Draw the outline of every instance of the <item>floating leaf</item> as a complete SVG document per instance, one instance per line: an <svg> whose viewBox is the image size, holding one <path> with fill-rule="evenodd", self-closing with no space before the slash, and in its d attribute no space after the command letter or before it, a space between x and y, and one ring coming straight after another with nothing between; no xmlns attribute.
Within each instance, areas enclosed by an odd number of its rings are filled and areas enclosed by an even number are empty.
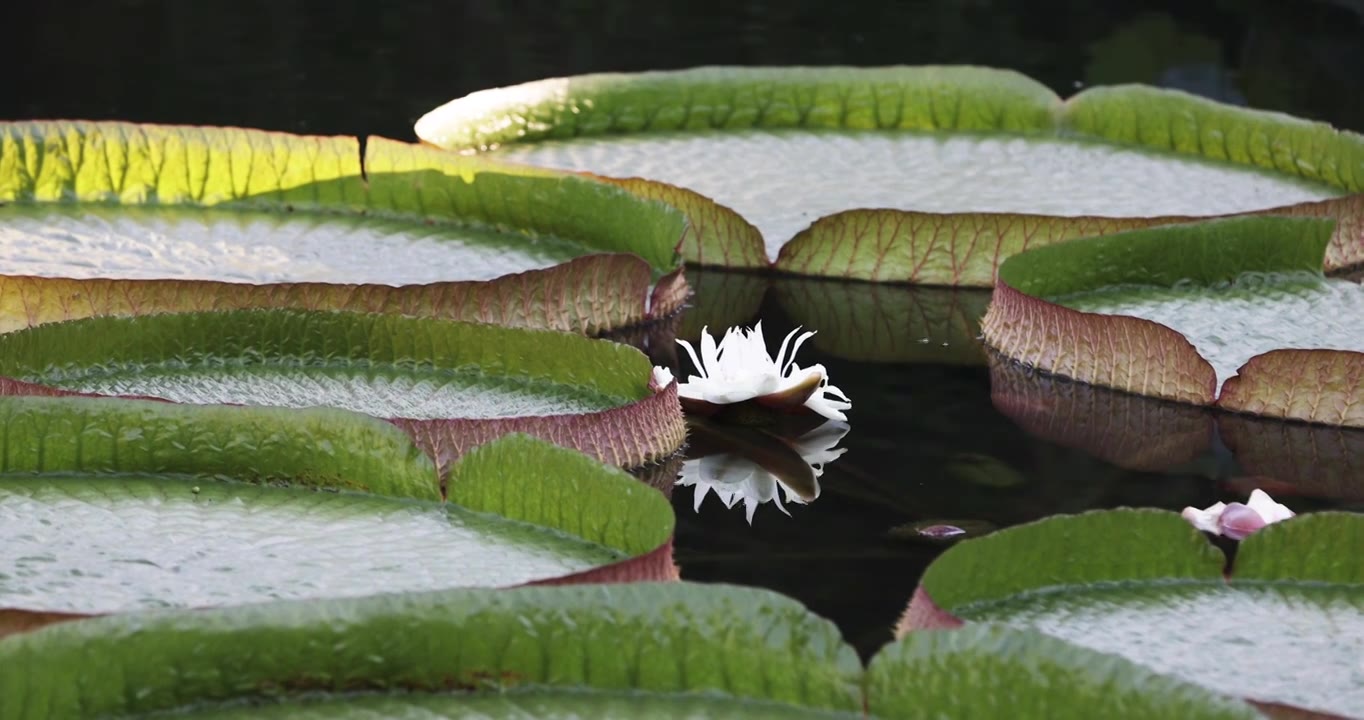
<svg viewBox="0 0 1364 720"><path fill-rule="evenodd" d="M379 138L368 139L362 166L357 139L298 136L249 130L80 122L0 123L0 204L0 238L11 250L8 277L0 278L0 330L91 315L148 313L195 309L274 307L382 310L597 333L672 313L675 305L647 308L651 276L674 269L677 245L687 224L679 213L588 177L465 157ZM601 253L633 253L645 261ZM552 267L577 257L570 270Z"/></svg>
<svg viewBox="0 0 1364 720"><path fill-rule="evenodd" d="M632 467L672 454L683 442L685 429L674 387L651 388L652 365L634 348L566 333L520 329L391 315L269 310L175 314L128 318L105 317L45 325L0 336L0 375L80 393L153 397L199 404L230 403L292 407L333 406L392 420L444 465L472 446L510 432L525 432L583 451L611 464Z"/></svg>
<svg viewBox="0 0 1364 720"><path fill-rule="evenodd" d="M646 583L495 591L461 590L307 602L288 601L217 610L147 612L68 623L0 641L0 710L7 718L137 716L219 718L254 717L360 717L375 714L510 717L705 717L842 719L862 717L864 706L883 719L988 715L1002 707L1024 707L1040 716L1137 718L1168 713L1191 718L1256 718L1248 707L1189 684L1151 673L1130 662L1028 632L999 627L917 635L887 648L865 673L834 627L794 602L771 592L727 586Z"/></svg>
<svg viewBox="0 0 1364 720"><path fill-rule="evenodd" d="M161 312L185 312L268 308L373 312L568 331L595 335L611 329L640 323L639 299L648 294L649 268L639 259L622 255L594 255L569 261L553 268L505 276L491 284L477 281L404 286L304 283L257 285L202 281L45 278L22 276L0 276L0 333L47 323L99 316L132 316Z"/></svg>
<svg viewBox="0 0 1364 720"><path fill-rule="evenodd" d="M688 220L687 227L677 248L683 256L699 264L732 268L766 268L768 264L761 233L755 227L732 210L699 193L683 188L642 178L615 178L595 176L604 181L614 183L641 197L664 202L685 213ZM720 257L712 258L708 253L720 253Z"/></svg>
<svg viewBox="0 0 1364 720"><path fill-rule="evenodd" d="M1320 276L1321 258L1330 237L1329 220L1263 217L1226 219L1135 231L1042 248L1010 258L1001 266L998 289L982 325L986 341L1005 355L1049 373L1120 390L1201 405L1220 404L1230 409L1339 425L1364 425L1357 403L1364 372L1364 348L1349 320L1364 313L1364 286ZM1217 389L1243 363L1238 378ZM1268 351L1292 347L1312 349L1281 353Z"/></svg>
<svg viewBox="0 0 1364 720"><path fill-rule="evenodd" d="M646 691L645 702L695 704L708 698L766 702L852 713L861 708L861 665L830 622L812 616L792 600L761 590L710 586L635 584L488 591L466 590L303 602L283 602L209 611L141 613L62 624L0 641L0 715L18 720L29 717L89 717L146 713L242 700L317 703L317 693L367 693L365 702L410 707L453 705L465 697L482 706L510 691L514 703L520 688L563 698L566 707L610 701L624 691ZM384 700L377 693L405 690Z"/></svg>
<svg viewBox="0 0 1364 720"><path fill-rule="evenodd" d="M1364 695L1357 677L1364 604L1364 566L1354 556L1322 551L1364 541L1364 517L1345 513L1312 513L1268 526L1242 542L1228 580L1223 581L1224 556L1178 515L1166 511L1122 509L1055 517L960 543L944 553L927 569L901 626L902 633L924 628L991 622L1033 628L1078 645L1128 658L1149 668L1227 694L1323 712L1357 715L1364 710Z"/></svg>
<svg viewBox="0 0 1364 720"><path fill-rule="evenodd" d="M0 454L0 475L145 474L220 477L259 483L278 483L428 500L440 499L435 466L402 432L388 424L355 413L323 408L292 410L262 407L192 406L152 401L101 398L47 397L0 397L0 422L7 451Z"/></svg>
<svg viewBox="0 0 1364 720"><path fill-rule="evenodd" d="M892 282L905 282L975 287L992 287L1000 262L1027 249L1080 238L1159 226L1186 223L1228 215L1139 217L1059 216L1018 213L940 213L888 210L849 210L819 219L784 246L776 267L786 272ZM1333 218L1339 223L1326 252L1324 269L1334 272L1364 263L1364 193L1344 197L1250 211L1239 214ZM868 253L867 246L876 247L875 256Z"/></svg>
<svg viewBox="0 0 1364 720"><path fill-rule="evenodd" d="M1126 659L1081 647L1038 633L982 624L951 631L925 631L913 633L888 646L872 662L868 671L869 710L875 717L975 717L1130 718L1134 720L1157 717L1250 719L1262 717L1245 704L1209 692L1198 686L1156 673Z"/></svg>
<svg viewBox="0 0 1364 720"><path fill-rule="evenodd" d="M1253 357L1239 369L1236 376L1226 381L1218 405L1228 410L1314 422L1364 428L1364 350L1364 340L1360 340L1358 322L1364 315L1364 287L1341 282L1321 289L1346 305L1325 333L1314 337L1323 346L1335 346L1357 350L1349 351L1317 349L1303 350L1273 350ZM1320 320L1324 314L1336 311L1335 303L1328 300L1309 311L1312 320Z"/></svg>
<svg viewBox="0 0 1364 720"><path fill-rule="evenodd" d="M516 434L474 449L450 469L449 505L441 504L435 466L400 431L385 423L346 411L204 406L118 399L1 397L7 452L0 474L0 541L14 552L0 572L0 607L10 608L0 625L8 633L68 619L71 615L163 607L238 604L278 598L320 598L467 586L504 586L530 582L605 582L676 578L670 554L673 517L666 499L633 478L579 453Z"/></svg>
<svg viewBox="0 0 1364 720"><path fill-rule="evenodd" d="M435 502L421 503L354 493L337 494L273 487L242 487L231 483L132 476L110 479L50 476L0 480L0 515L8 557L0 584L0 605L40 611L95 614L154 608L234 605L273 599L341 597L471 586L501 586L578 573L625 559L623 555L600 545L538 527Z"/></svg>
<svg viewBox="0 0 1364 720"><path fill-rule="evenodd" d="M808 709L775 702L745 699L716 694L684 693L662 693L635 691L530 688L497 692L426 695L377 695L306 698L246 706L231 704L210 709L192 708L182 712L158 717L204 720L268 720L275 718L294 720L320 720L413 717L449 718L472 717L490 719L538 718L546 720L568 720L576 718L592 718L596 720L631 720L642 717L683 720L724 717L742 720L860 720L864 715L845 712Z"/></svg>
<svg viewBox="0 0 1364 720"><path fill-rule="evenodd" d="M1063 101L1043 85L1011 71L974 67L926 66L873 68L699 68L681 71L567 76L475 93L428 112L415 126L419 138L443 148L485 152L538 165L626 177L632 190L673 204L710 230L681 248L688 262L753 267L758 255L783 272L897 282L990 286L999 261L1027 248L1079 237L1220 215L1262 211L1327 216L1341 221L1328 269L1364 263L1364 197L1339 197L1364 190L1364 137L1284 115L1229 106L1174 91L1139 86L1095 87ZM749 223L761 232L761 249Z"/></svg>

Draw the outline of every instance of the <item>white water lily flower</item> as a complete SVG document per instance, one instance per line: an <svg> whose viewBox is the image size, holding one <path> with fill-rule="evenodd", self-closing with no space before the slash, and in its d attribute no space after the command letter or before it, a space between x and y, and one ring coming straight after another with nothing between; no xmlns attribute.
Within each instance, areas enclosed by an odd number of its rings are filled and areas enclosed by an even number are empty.
<svg viewBox="0 0 1364 720"><path fill-rule="evenodd" d="M694 508L697 512L708 493L713 493L729 509L742 501L747 521L751 524L758 506L770 501L784 514L791 515L782 502L805 504L819 498L820 488L817 480L811 488L791 487L780 476L771 472L752 460L736 453L721 453L685 461L675 485L694 487ZM788 444L810 468L816 481L823 473L825 464L840 457L848 448L835 448L850 429L849 424L831 420Z"/></svg>
<svg viewBox="0 0 1364 720"><path fill-rule="evenodd" d="M801 407L832 420L847 420L843 411L852 408L849 399L841 390L829 384L825 368L819 363L803 369L793 361L801 345L816 332L799 333L801 328L792 331L783 341L775 361L769 354L759 321L751 330L735 327L728 330L717 345L706 327L702 330L699 355L691 344L683 340L676 341L685 348L699 374L690 376L686 382L679 385L679 396L690 410L703 412L716 406L754 400L763 405L789 411Z"/></svg>
<svg viewBox="0 0 1364 720"><path fill-rule="evenodd" d="M1202 510L1192 507L1185 507L1180 515L1198 529L1216 535L1223 535L1239 541L1263 527L1295 516L1293 511L1272 499L1267 493L1259 489L1254 489L1247 503L1217 503Z"/></svg>

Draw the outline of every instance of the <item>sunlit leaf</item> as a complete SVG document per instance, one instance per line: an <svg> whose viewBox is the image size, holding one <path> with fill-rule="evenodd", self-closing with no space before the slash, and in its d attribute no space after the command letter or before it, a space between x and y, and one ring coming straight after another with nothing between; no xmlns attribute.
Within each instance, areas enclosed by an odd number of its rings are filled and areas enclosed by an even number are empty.
<svg viewBox="0 0 1364 720"><path fill-rule="evenodd" d="M587 177L452 154L380 138L368 139L362 164L358 139L302 136L236 129L55 121L0 123L0 237L11 252L0 292L0 330L71 318L219 308L283 307L383 311L598 333L669 314L676 306L648 307L651 278L674 269L686 219L668 207Z"/></svg>
<svg viewBox="0 0 1364 720"><path fill-rule="evenodd" d="M416 123L418 137L442 148L488 153L533 164L618 177L640 195L665 199L708 229L682 245L689 263L753 267L770 258L782 272L894 282L991 286L999 261L1028 248L1080 237L1230 214L1265 212L1331 217L1341 223L1325 267L1332 270L1364 262L1364 198L1346 194L1364 192L1364 138L1323 124L1214 102L1180 92L1140 86L1092 87L1064 101L1042 85L1013 72L979 67L924 66L874 68L722 67L630 74L602 74L555 78L474 93L434 109Z"/></svg>

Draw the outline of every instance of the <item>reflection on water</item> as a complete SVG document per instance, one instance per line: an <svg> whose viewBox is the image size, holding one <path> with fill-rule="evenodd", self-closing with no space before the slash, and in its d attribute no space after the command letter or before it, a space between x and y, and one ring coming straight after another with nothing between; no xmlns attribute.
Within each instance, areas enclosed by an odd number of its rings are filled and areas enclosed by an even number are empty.
<svg viewBox="0 0 1364 720"><path fill-rule="evenodd" d="M1172 403L1044 375L992 354L989 361L994 406L1032 435L1092 455L1120 467L1164 473L1180 468L1198 468L1221 483L1228 492L1244 492L1257 487L1279 494L1345 501L1364 500L1364 429L1345 428L1261 418Z"/></svg>
<svg viewBox="0 0 1364 720"><path fill-rule="evenodd" d="M769 429L713 425L704 419L689 419L690 439L688 453L676 485L693 487L693 508L698 513L708 493L715 495L727 509L742 502L747 521L751 524L758 506L771 501L783 514L790 515L782 502L804 504L812 502L820 496L819 478L824 474L824 466L844 454L847 449L835 447L850 430L848 423L832 420L796 437L785 437Z"/></svg>
<svg viewBox="0 0 1364 720"><path fill-rule="evenodd" d="M690 308L681 320L677 336L688 341L698 339L704 326L723 327L751 324L766 299L778 305L796 324L819 332L810 340L813 347L845 359L873 363L928 363L969 366L985 365L985 355L977 339L991 293L988 289L918 286L728 272L705 268L688 268L687 277L695 292Z"/></svg>

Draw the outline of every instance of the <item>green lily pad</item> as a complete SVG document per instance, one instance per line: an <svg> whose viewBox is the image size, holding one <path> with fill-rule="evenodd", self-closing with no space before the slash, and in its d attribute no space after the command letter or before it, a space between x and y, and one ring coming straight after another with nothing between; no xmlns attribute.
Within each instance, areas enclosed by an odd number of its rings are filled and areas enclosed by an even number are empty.
<svg viewBox="0 0 1364 720"><path fill-rule="evenodd" d="M701 68L679 71L556 78L475 93L429 112L415 125L418 137L441 148L482 151L515 161L629 179L640 193L667 200L715 231L681 247L688 262L759 268L771 257L783 272L885 281L989 286L999 261L1024 249L1076 237L1209 216L1276 209L1346 218L1353 224L1364 220L1364 202L1334 199L1364 189L1364 138L1318 124L1142 86L1089 89L1064 102L1044 86L1014 72L973 67ZM1364 261L1353 236L1341 235L1339 260L1346 265ZM696 193L714 200L714 206L697 207ZM664 184L648 191L638 176Z"/></svg>
<svg viewBox="0 0 1364 720"><path fill-rule="evenodd" d="M403 433L392 426L355 413L328 409L293 410L220 406L186 406L154 401L69 397L0 397L0 427L4 427L5 449L0 455L0 475L64 475L153 474L186 477L223 477L259 483L334 489L436 501L440 494L434 465Z"/></svg>
<svg viewBox="0 0 1364 720"><path fill-rule="evenodd" d="M0 241L12 250L0 292L0 323L6 330L52 320L210 308L291 307L365 309L597 332L665 316L676 306L648 307L648 288L654 278L677 267L675 248L687 225L680 213L607 184L575 175L458 156L380 138L369 138L362 160L358 141L231 129L72 122L0 123ZM578 259L571 274L553 268ZM604 275L621 271L613 290Z"/></svg>
<svg viewBox="0 0 1364 720"><path fill-rule="evenodd" d="M1322 257L1333 233L1330 221L1296 218L1246 217L1140 230L1041 248L1012 257L1000 266L999 285L982 327L986 341L1005 355L1047 372L1098 385L1173 400L1265 415L1344 426L1364 426L1364 343L1349 321L1364 312L1364 287L1322 275Z"/></svg>
<svg viewBox="0 0 1364 720"><path fill-rule="evenodd" d="M0 213L0 239L10 251L9 273L45 277L203 280L249 284L301 282L406 285L463 280L489 280L508 274L550 267L585 253L584 248L555 238L533 241L506 231L378 217L237 211L211 208L8 205Z"/></svg>
<svg viewBox="0 0 1364 720"><path fill-rule="evenodd" d="M673 516L665 498L627 475L579 453L518 434L476 448L449 469L449 505L441 504L435 465L403 433L389 424L344 411L181 405L150 401L91 398L0 397L7 448L0 471L0 540L13 551L0 566L0 606L32 613L106 613L153 607L233 604L292 597L318 598L465 586L502 586L537 581L674 578L670 549Z"/></svg>
<svg viewBox="0 0 1364 720"><path fill-rule="evenodd" d="M598 691L585 700L609 704L624 691L644 691L687 704L728 698L851 713L861 709L860 663L830 622L814 617L789 598L750 589L648 583L491 591L464 590L307 602L283 602L199 612L147 612L62 624L0 641L0 713L9 718L139 714L237 700L280 698L292 702L299 693L408 691L389 702L445 705L461 698L424 698L422 694L453 692L486 705L506 689L539 687L564 698L569 707L582 702L564 691Z"/></svg>
<svg viewBox="0 0 1364 720"><path fill-rule="evenodd" d="M1155 670L1220 692L1266 702L1348 715L1364 713L1364 694L1358 661L1364 648L1364 566L1354 556L1320 549L1351 547L1364 539L1364 516L1342 513L1315 513L1276 523L1243 540L1226 580L1223 576L1224 556L1178 515L1166 511L1122 509L1051 518L957 544L928 567L902 624L902 631L986 621L1033 628L1078 645L1127 658Z"/></svg>
<svg viewBox="0 0 1364 720"><path fill-rule="evenodd" d="M1244 703L1215 695L1192 684L1150 670L1117 655L1098 652L1036 632L975 623L959 630L914 632L887 647L873 659L868 670L869 712L878 717L928 718L939 717L1152 718L1262 718Z"/></svg>
<svg viewBox="0 0 1364 720"><path fill-rule="evenodd" d="M585 717L603 720L631 720L644 717L666 720L692 720L723 717L744 720L858 720L866 717L859 713L809 709L775 702L735 698L716 694L536 689L476 694L354 696L220 707L208 709L195 708L156 717L216 720L288 718L292 720L310 720L390 718L477 718L491 720L535 718L545 720L578 720Z"/></svg>
<svg viewBox="0 0 1364 720"><path fill-rule="evenodd" d="M1289 272L1285 273L1245 273L1227 283L1209 287L1188 286L1108 289L1057 299L1063 304L1083 312L1141 317L1170 327L1184 335L1215 369L1219 387L1251 358L1277 348L1292 347L1364 351L1364 339L1359 338L1354 320L1364 317L1364 286L1352 282L1321 277L1319 273Z"/></svg>
<svg viewBox="0 0 1364 720"><path fill-rule="evenodd" d="M834 627L791 600L768 591L717 585L641 583L493 591L469 589L306 602L286 601L203 611L148 611L67 623L0 641L0 709L8 717L343 717L615 717L862 718L864 706L884 720L985 715L1006 706L1027 707L1041 716L1139 718L1161 715L1198 718L1258 718L1248 706L1117 658L1027 631L998 627L913 635L882 652L865 672Z"/></svg>
<svg viewBox="0 0 1364 720"><path fill-rule="evenodd" d="M0 375L72 392L101 395L155 397L178 402L204 404L228 403L290 407L332 406L398 421L435 457L446 463L470 447L507 432L525 431L582 450L608 462L633 467L673 453L683 442L685 430L674 387L654 388L651 363L634 348L566 333L378 314L259 310L96 318L44 325L0 336Z"/></svg>
<svg viewBox="0 0 1364 720"><path fill-rule="evenodd" d="M359 494L334 494L286 488L247 486L218 482L131 476L112 481L84 478L0 479L0 518L9 561L0 573L0 605L37 611L99 614L148 608L229 605L272 599L337 597L446 588L510 585L576 573L625 559L623 553L546 529L439 503L406 501Z"/></svg>

